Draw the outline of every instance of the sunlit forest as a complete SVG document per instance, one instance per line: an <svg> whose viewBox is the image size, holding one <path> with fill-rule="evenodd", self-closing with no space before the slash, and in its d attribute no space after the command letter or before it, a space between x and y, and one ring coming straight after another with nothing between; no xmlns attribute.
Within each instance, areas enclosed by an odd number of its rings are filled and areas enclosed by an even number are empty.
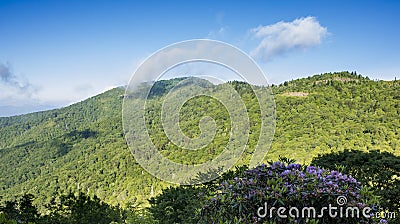
<svg viewBox="0 0 400 224"><path fill-rule="evenodd" d="M286 223L288 220L256 218L254 212L265 201L285 205L296 204L307 205L335 201L338 194L346 194L349 203L360 203L360 207L375 206L376 211L395 211L400 216L400 80L387 81L373 80L353 72L338 72L315 75L271 86L274 96L276 108L276 128L272 144L264 159L264 164L257 167L247 167L259 137L261 120L259 103L250 85L244 82L234 81L216 85L210 83L206 85L211 91L225 85L230 85L238 92L246 107L250 121L250 133L244 154L232 170L213 181L195 186L174 185L160 180L146 172L135 160L127 146L122 123L122 104L125 96L125 87L119 87L70 106L53 110L17 116L0 118L0 216L0 223ZM201 163L211 159L223 150L228 141L231 124L228 112L219 102L207 97L196 97L185 104L180 113L182 133L193 138L200 134L198 123L203 116L211 116L215 121L217 130L214 140L204 149L192 153L171 143L165 134L161 122L161 107L166 95L180 79L161 80L154 84L147 103L146 125L154 145L166 156L176 162L187 164ZM300 223L344 223L339 219L292 219ZM347 220L346 223L373 223L382 221L376 217L372 219L362 219ZM331 188L326 185L330 177L337 186ZM318 195L313 193L315 189L321 189ZM298 183L289 187L288 182ZM400 217L391 217L394 222ZM344 177L339 182L337 176ZM309 187L301 183L310 183Z"/></svg>

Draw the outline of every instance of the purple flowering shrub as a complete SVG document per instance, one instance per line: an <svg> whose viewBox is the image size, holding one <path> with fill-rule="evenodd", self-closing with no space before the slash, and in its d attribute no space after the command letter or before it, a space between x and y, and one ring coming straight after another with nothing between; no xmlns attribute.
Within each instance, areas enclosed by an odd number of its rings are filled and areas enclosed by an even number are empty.
<svg viewBox="0 0 400 224"><path fill-rule="evenodd" d="M376 211L377 198L371 192L352 177L336 171L331 171L312 166L305 167L298 164L292 164L286 165L280 162L275 162L270 166L262 165L250 170L245 171L243 175L222 182L214 193L206 199L201 209L201 221L205 223L374 223L378 221L372 218Z"/></svg>

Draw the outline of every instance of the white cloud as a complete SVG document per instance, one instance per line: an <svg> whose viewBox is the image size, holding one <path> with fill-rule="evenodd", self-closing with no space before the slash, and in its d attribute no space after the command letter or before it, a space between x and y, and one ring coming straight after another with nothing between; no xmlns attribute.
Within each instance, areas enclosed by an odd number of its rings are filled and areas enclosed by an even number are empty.
<svg viewBox="0 0 400 224"><path fill-rule="evenodd" d="M210 75L217 79L225 81L234 79L239 80L244 80L252 84L263 85L268 85L267 81L253 61L241 51L234 47L229 46L217 41L203 40L193 40L176 43L175 45L171 45L152 55L143 62L138 68L130 81L129 88L133 90L137 85L143 82L150 82L160 79L185 76ZM209 63L204 63L204 66L199 66L199 62L194 66L183 66L187 61L200 61L215 62L221 66L224 65L236 72L227 72L218 73L226 68L222 68L216 71L215 66L209 66ZM170 73L168 71L172 67L177 69ZM183 73L172 73L181 71ZM180 68L174 67L179 65Z"/></svg>
<svg viewBox="0 0 400 224"><path fill-rule="evenodd" d="M19 104L22 102L29 102L33 100L33 95L37 92L37 88L28 81L14 75L10 69L10 65L6 64L0 63L0 105L12 105Z"/></svg>
<svg viewBox="0 0 400 224"><path fill-rule="evenodd" d="M307 17L297 19L291 22L286 22L282 21L271 25L257 27L250 30L250 32L254 38L262 39L261 41L255 49L250 53L252 57L263 59L261 60L267 61L271 60L275 56L280 55L295 49L306 49L320 44L324 38L328 33L327 28L320 25L319 21L314 17L309 16Z"/></svg>

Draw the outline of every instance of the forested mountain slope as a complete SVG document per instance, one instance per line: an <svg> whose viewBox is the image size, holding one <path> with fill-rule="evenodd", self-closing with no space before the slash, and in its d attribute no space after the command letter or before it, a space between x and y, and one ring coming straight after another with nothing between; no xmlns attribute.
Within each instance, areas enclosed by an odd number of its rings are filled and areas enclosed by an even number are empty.
<svg viewBox="0 0 400 224"><path fill-rule="evenodd" d="M0 194L3 200L28 192L37 195L39 205L47 202L52 195L80 190L91 195L96 194L100 199L113 204L119 203L124 205L137 199L143 200L158 193L168 185L151 176L136 163L126 144L123 133L121 112L124 93L124 88L117 88L76 104L60 109L0 119L0 163L2 167L0 171ZM342 72L319 75L287 82L272 87L275 95L277 122L273 143L266 159L276 159L280 154L306 164L319 153L326 153L348 149L357 149L366 151L375 149L387 151L399 155L400 139L400 81L373 81L352 73ZM201 98L188 103L183 114L183 127L188 135L196 136L198 132L197 122L199 118L195 111L202 111L201 115L207 115L216 119L218 139L203 154L197 155L196 159L200 162L209 158L209 152L217 153L226 141L223 131L229 128L229 119L218 103L206 98ZM232 82L224 85L233 85L241 95L248 107L252 133L249 138L248 156L256 142L259 116L257 106L257 102L248 85L240 82ZM183 150L172 147L156 122L148 125L152 139L157 146L163 149L164 154L180 162L189 162L193 158ZM148 105L154 113L148 118L155 120L160 109L159 105L165 95L177 79L157 83ZM207 110L200 109L205 102L209 106Z"/></svg>

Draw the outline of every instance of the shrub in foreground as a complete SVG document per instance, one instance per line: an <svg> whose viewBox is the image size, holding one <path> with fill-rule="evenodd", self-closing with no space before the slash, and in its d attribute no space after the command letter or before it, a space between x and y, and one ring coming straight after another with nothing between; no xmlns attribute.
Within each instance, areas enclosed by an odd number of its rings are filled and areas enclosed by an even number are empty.
<svg viewBox="0 0 400 224"><path fill-rule="evenodd" d="M323 166L330 169L339 169L344 172L353 176L365 186L369 186L380 199L380 204L383 209L394 212L400 212L400 157L388 152L374 151L364 152L357 150L345 150L345 151L328 154L320 155L312 160L312 164L319 166ZM396 223L400 223L400 217L397 217Z"/></svg>
<svg viewBox="0 0 400 224"><path fill-rule="evenodd" d="M263 165L247 171L241 176L222 182L213 195L205 196L205 201L201 209L200 220L205 223L373 223L378 222L373 217L377 209L377 199L368 188L364 187L354 178L333 170L332 171L312 166L302 166L298 164L292 164L286 165L280 162L275 162L271 166Z"/></svg>

